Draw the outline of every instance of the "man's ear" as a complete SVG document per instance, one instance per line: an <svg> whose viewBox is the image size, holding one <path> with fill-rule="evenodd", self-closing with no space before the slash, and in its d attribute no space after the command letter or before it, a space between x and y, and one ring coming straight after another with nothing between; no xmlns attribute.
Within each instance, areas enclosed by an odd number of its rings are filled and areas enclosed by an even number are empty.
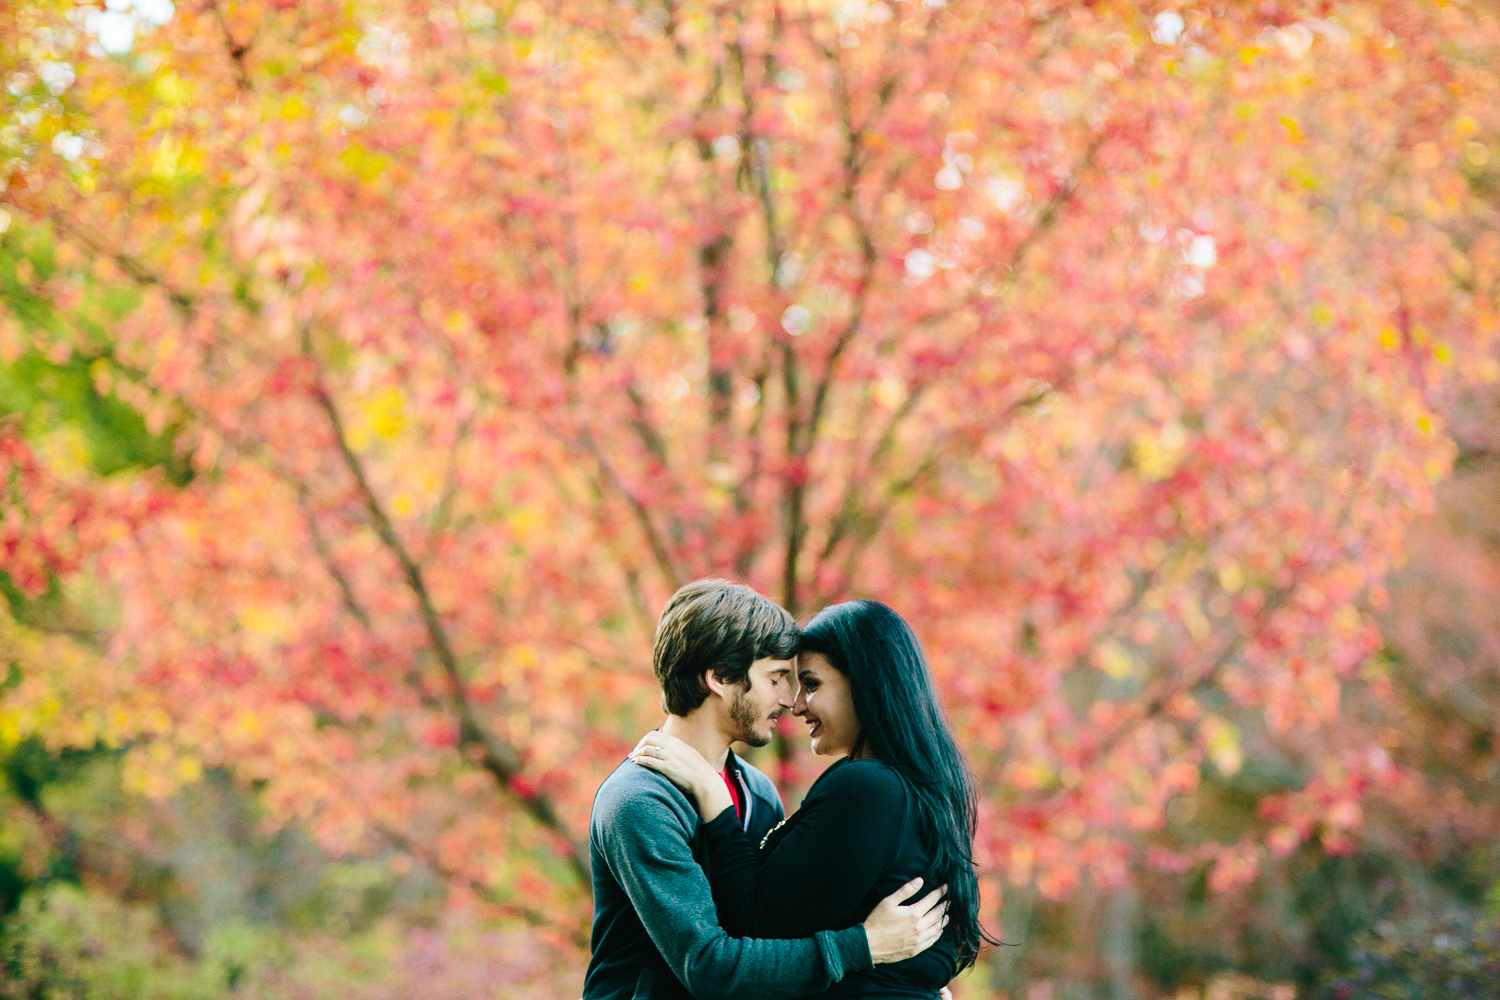
<svg viewBox="0 0 1500 1000"><path fill-rule="evenodd" d="M707 668L700 677L700 684L706 693L719 695L722 697L727 695L730 685L716 676L713 668Z"/></svg>

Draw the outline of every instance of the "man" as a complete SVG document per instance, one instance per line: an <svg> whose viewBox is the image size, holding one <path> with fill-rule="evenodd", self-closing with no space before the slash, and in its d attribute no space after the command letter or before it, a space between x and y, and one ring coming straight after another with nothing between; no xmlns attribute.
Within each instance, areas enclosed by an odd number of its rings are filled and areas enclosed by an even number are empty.
<svg viewBox="0 0 1500 1000"><path fill-rule="evenodd" d="M935 941L946 909L936 890L910 906L899 905L921 885L917 879L878 905L863 925L796 940L735 939L720 928L708 878L697 809L667 778L626 760L604 781L596 795L589 828L595 914L583 1000L780 1000L821 992L852 972L911 957ZM667 604L657 627L653 660L668 718L660 729L687 742L721 768L743 828L757 842L784 817L780 798L770 780L729 751L731 741L763 746L771 740L775 720L792 707L791 661L797 649L798 629L788 613L749 588L721 580L700 580L682 587Z"/></svg>

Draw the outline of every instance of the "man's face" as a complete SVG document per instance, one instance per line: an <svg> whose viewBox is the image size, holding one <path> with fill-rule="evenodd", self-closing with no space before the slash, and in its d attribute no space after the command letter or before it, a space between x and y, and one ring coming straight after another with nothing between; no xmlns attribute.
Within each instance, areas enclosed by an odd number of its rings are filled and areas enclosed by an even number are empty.
<svg viewBox="0 0 1500 1000"><path fill-rule="evenodd" d="M741 741L751 746L764 746L772 740L775 720L791 709L794 695L791 680L793 661L764 658L754 661L748 673L748 688L743 690L735 689L729 699L728 711L731 740Z"/></svg>

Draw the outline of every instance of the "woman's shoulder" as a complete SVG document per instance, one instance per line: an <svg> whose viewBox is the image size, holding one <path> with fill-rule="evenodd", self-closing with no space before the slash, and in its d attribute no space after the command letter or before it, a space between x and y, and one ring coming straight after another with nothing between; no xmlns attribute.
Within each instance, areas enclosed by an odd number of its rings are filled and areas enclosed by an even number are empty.
<svg viewBox="0 0 1500 1000"><path fill-rule="evenodd" d="M904 795L905 783L899 772L889 764L873 758L853 759L846 758L831 766L816 782L817 790L824 794L843 796L855 795L865 797L896 798Z"/></svg>

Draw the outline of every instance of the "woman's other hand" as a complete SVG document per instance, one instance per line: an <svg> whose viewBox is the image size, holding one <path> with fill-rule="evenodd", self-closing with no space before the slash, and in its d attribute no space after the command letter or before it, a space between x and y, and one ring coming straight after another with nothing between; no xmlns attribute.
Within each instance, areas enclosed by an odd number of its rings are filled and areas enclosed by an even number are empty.
<svg viewBox="0 0 1500 1000"><path fill-rule="evenodd" d="M694 800L704 821L711 820L734 804L722 776L692 746L677 738L658 731L652 731L644 735L628 757L632 761L664 775Z"/></svg>
<svg viewBox="0 0 1500 1000"><path fill-rule="evenodd" d="M944 887L940 887L908 905L902 905L902 901L910 897L922 886L923 880L918 878L906 884L876 905L864 923L870 954L874 964L886 964L906 960L925 950L937 941L948 921Z"/></svg>

